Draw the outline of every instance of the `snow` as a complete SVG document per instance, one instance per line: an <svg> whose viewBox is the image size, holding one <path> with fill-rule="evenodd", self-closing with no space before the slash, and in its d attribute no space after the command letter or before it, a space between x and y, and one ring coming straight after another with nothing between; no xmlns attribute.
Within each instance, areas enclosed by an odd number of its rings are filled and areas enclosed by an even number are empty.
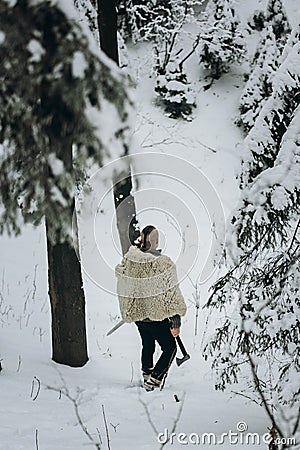
<svg viewBox="0 0 300 450"><path fill-rule="evenodd" d="M54 176L58 176L63 175L64 171L64 164L62 160L56 157L57 156L53 153L52 153L48 155L48 163Z"/></svg>
<svg viewBox="0 0 300 450"><path fill-rule="evenodd" d="M35 39L31 39L28 44L27 48L30 53L32 54L31 58L28 60L31 62L40 62L40 61L42 57L45 53L45 51L39 42Z"/></svg>
<svg viewBox="0 0 300 450"><path fill-rule="evenodd" d="M10 7L12 8L16 5L17 1L18 0L4 0L9 6Z"/></svg>
<svg viewBox="0 0 300 450"><path fill-rule="evenodd" d="M214 331L218 322L213 320L207 330L207 311L201 309L209 295L208 289L220 273L214 272L201 279L198 335L194 334L195 318L194 284L209 257L214 237L214 210L209 202L220 200L221 210L215 208L217 213L229 217L240 196L236 175L240 168L239 146L243 137L233 123L243 86L243 70L238 67L218 81L208 90L204 90L203 74L193 60L188 63L197 87L197 106L193 122L174 121L165 116L153 103L154 80L150 76L150 51L146 45L129 48L129 59L134 61L133 74L138 81L136 92L137 113L133 123L131 153L139 155L149 152L148 159L131 158L137 184L135 192L141 226L154 222L162 230L160 243L166 253L176 260L183 235L191 249L197 248L194 264L190 263L190 277L182 280L182 288L188 307L187 316L183 318L182 338L192 358L178 369L174 364L162 392L147 393L140 388L140 341L135 325L125 325L108 338L105 333L119 321L118 301L114 294L115 282L112 269L120 259L120 250L114 219L111 187L108 181L115 166L106 167L93 182L94 196L82 211L87 229L81 228L81 239L87 312L88 342L90 359L85 367L76 369L58 365L51 361L50 305L47 293L47 257L44 225L34 228L30 225L24 226L22 235L17 238L1 236L0 293L1 357L3 369L1 373L1 450L24 450L36 448L36 438L42 450L78 450L94 447L78 424L72 402L58 392L67 386L72 397L79 396L79 412L84 424L96 443L101 436L103 450L107 446L102 404L106 414L112 450L160 449L156 435L166 429L170 432L183 404L176 433L214 433L219 437L230 430L236 432L238 423L244 420L249 431L262 436L270 425L262 408L230 392L223 393L214 391L214 380L210 366L201 355L205 335ZM119 119L110 102L103 102L101 112L91 107L85 113L98 129L106 148L105 163L118 159L123 149L111 146L111 133ZM86 65L79 51L73 62L73 76L82 77ZM63 163L53 155L48 161L55 176L63 175ZM282 187L272 197L274 206L280 207L286 198ZM278 158L293 154L293 147L286 135L286 144ZM202 189L205 179L216 196L204 197ZM240 1L241 18L247 16L250 2ZM189 228L194 224L199 235L194 243ZM74 15L73 8L60 0L60 7ZM42 57L42 50L31 44L35 58ZM102 254L107 274L99 264L99 249ZM251 449L266 449L266 443L251 445ZM291 181L282 174L278 174L287 186ZM177 441L164 447L179 449ZM229 450L233 447L227 441L221 448ZM239 444L234 447L241 450L246 446ZM155 426L149 424L149 413ZM53 187L52 193L57 196L57 188ZM217 228L217 235L222 236L222 230ZM174 400L174 393L179 397L179 403ZM194 448L194 444L186 444L186 448ZM175 167L176 177L170 178ZM238 391L238 386L233 386L232 391ZM295 349L291 343L288 351ZM212 448L207 443L202 448Z"/></svg>
<svg viewBox="0 0 300 450"><path fill-rule="evenodd" d="M52 199L53 202L57 202L61 204L62 206L67 207L68 203L68 202L63 196L61 190L55 185L51 187L50 191L50 195Z"/></svg>
<svg viewBox="0 0 300 450"><path fill-rule="evenodd" d="M0 32L0 46L5 40L5 32L4 34L1 30Z"/></svg>
<svg viewBox="0 0 300 450"><path fill-rule="evenodd" d="M84 77L85 70L87 69L88 65L83 53L78 51L74 53L72 64L72 73L74 78L78 78L83 79Z"/></svg>

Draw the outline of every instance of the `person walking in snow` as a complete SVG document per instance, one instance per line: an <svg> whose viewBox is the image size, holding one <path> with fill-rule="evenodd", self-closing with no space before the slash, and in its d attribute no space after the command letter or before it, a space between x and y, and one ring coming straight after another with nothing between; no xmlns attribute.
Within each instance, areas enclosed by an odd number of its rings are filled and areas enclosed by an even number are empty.
<svg viewBox="0 0 300 450"><path fill-rule="evenodd" d="M178 284L176 266L168 256L164 255L157 249L159 238L158 230L153 225L148 225L142 230L139 245L132 245L124 256L121 263L117 265L115 271L117 278L117 288L120 310L122 318L125 322L135 322L142 340L141 365L144 387L148 391L152 391L160 386L175 356L177 348L175 338L180 333L181 321L181 316L185 315L187 309ZM153 360L156 341L160 345L162 352L158 360L154 365Z"/></svg>

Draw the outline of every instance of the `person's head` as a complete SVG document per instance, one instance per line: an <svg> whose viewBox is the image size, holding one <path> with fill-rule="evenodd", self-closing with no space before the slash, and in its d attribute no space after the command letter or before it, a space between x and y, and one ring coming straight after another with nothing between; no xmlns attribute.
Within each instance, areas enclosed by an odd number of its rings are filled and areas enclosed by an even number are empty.
<svg viewBox="0 0 300 450"><path fill-rule="evenodd" d="M141 248L146 250L151 249L153 250L157 248L159 240L159 236L158 231L154 226L150 225L149 225L144 228L143 229L141 233Z"/></svg>

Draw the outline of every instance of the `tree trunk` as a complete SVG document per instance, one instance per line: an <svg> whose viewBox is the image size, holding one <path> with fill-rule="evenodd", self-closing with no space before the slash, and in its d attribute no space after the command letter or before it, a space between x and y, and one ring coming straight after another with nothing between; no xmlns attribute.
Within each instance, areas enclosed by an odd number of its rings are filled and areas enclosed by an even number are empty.
<svg viewBox="0 0 300 450"><path fill-rule="evenodd" d="M75 367L81 367L88 361L85 316L85 301L80 263L78 259L74 248L71 244L67 242L56 244L52 244L47 236L48 266L49 292L51 306L52 328L52 358L55 362ZM46 221L47 235L49 231L49 226Z"/></svg>
<svg viewBox="0 0 300 450"><path fill-rule="evenodd" d="M75 367L82 367L88 360L86 331L85 308L85 300L81 268L81 264L78 258L75 248L79 241L61 241L60 236L60 229L56 229L55 218L51 217L51 222L46 213L46 226L48 261L48 274L49 294L51 306L52 332L52 358L55 362ZM72 134L65 136L64 142L57 141L54 131L50 129L48 135L50 144L56 151L57 156L63 161L66 168L71 172L73 164L72 155ZM72 221L75 205L75 200L70 207L68 228L72 230ZM49 237L57 235L57 243L53 243ZM77 229L77 223L74 224L76 229L75 239L78 240ZM53 127L54 130L59 125L54 122Z"/></svg>
<svg viewBox="0 0 300 450"><path fill-rule="evenodd" d="M131 194L132 185L131 172L129 167L127 173L118 174L123 178L120 182L114 184L114 198L117 220L117 224L123 255L127 252L130 246L137 238L140 234L136 217L136 211L134 198ZM125 202L122 206L118 207L121 202Z"/></svg>
<svg viewBox="0 0 300 450"><path fill-rule="evenodd" d="M131 194L132 184L131 171L129 166L128 171L121 174L122 181L114 184L114 198L116 210L117 222L117 226L119 233L122 250L122 253L125 254L130 246L136 239L139 235L138 224L136 217L136 210L134 198ZM101 50L110 58L115 61L118 66L119 64L118 46L117 35L117 21L116 4L115 0L98 0L98 21ZM126 203L126 207L118 208L122 200Z"/></svg>
<svg viewBox="0 0 300 450"><path fill-rule="evenodd" d="M116 1L114 0L97 0L98 6L98 22L100 41L100 45L102 50L107 56L115 61L118 66L119 64L118 48L117 33L117 24Z"/></svg>

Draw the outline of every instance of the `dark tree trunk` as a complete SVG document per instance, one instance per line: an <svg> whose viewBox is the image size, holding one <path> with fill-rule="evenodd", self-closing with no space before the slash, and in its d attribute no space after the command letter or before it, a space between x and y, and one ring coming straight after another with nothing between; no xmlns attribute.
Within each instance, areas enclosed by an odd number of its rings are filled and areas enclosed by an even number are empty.
<svg viewBox="0 0 300 450"><path fill-rule="evenodd" d="M52 334L52 358L55 362L75 367L82 367L88 360L86 331L85 308L85 300L81 268L81 264L78 258L79 252L76 253L75 244L78 251L78 245L77 224L73 222L76 242L73 240L64 242L59 239L60 229L57 229L53 219L50 221L46 213L47 254L48 252L48 274L49 294L51 306ZM49 131L48 136L50 140L50 144L56 151L57 156L63 161L66 168L71 172L73 163L72 158L72 136L66 137L63 143L59 142L55 136L53 130ZM69 221L68 228L71 229L75 204L74 200L69 212ZM49 237L55 235L57 236L57 243L52 242ZM53 123L54 131L58 124Z"/></svg>
<svg viewBox="0 0 300 450"><path fill-rule="evenodd" d="M128 173L123 173L124 179L119 182L114 184L114 197L117 219L117 225L119 233L123 256L127 251L130 246L137 238L140 234L138 227L138 223L136 217L136 213L135 202L133 196L131 195L132 183L130 168L128 168Z"/></svg>
<svg viewBox="0 0 300 450"><path fill-rule="evenodd" d="M118 48L117 33L117 24L116 1L114 0L97 0L98 4L98 22L100 41L100 45L102 50L107 56L115 61L118 66L119 64Z"/></svg>
<svg viewBox="0 0 300 450"><path fill-rule="evenodd" d="M136 218L136 210L134 198L131 194L132 184L131 171L129 166L127 171L119 175L120 182L114 184L114 197L117 219L117 225L123 254L126 253L129 247L135 240L139 236L138 225ZM117 19L116 4L115 0L98 0L98 21L101 50L118 65L119 63L117 32ZM121 202L125 202L126 207L123 206L118 208Z"/></svg>
<svg viewBox="0 0 300 450"><path fill-rule="evenodd" d="M85 300L81 270L81 266L75 251L74 246L67 242L56 244L53 245L47 236L48 264L49 294L51 305L52 331L52 358L55 362L75 367L81 367L88 361L85 316ZM48 224L46 224L47 235L50 230Z"/></svg>

